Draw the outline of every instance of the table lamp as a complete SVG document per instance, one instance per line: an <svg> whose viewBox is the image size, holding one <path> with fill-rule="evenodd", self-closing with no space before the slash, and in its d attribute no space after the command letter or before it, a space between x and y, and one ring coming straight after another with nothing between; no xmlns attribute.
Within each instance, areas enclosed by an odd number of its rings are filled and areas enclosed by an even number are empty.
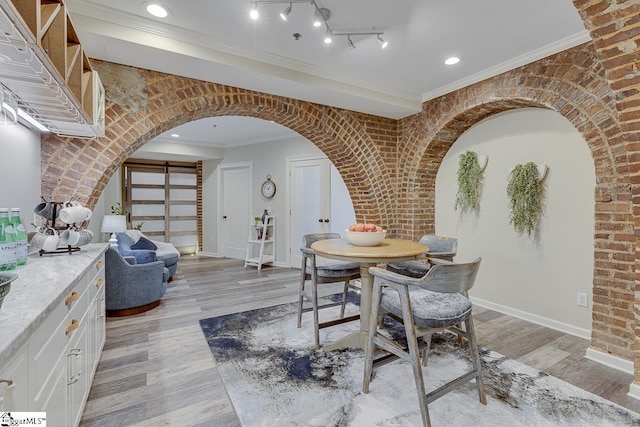
<svg viewBox="0 0 640 427"><path fill-rule="evenodd" d="M102 225L101 232L106 233L112 233L109 242L111 246L118 246L117 238L115 233L120 232L125 232L127 228L125 215L104 215Z"/></svg>

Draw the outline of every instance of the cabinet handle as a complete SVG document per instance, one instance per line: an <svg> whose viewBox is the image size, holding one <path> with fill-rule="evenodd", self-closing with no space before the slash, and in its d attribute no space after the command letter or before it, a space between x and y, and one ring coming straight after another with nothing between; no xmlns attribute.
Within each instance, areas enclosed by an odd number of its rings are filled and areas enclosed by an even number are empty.
<svg viewBox="0 0 640 427"><path fill-rule="evenodd" d="M101 278L96 281L95 286L98 288L104 283L104 279Z"/></svg>
<svg viewBox="0 0 640 427"><path fill-rule="evenodd" d="M331 221L328 219L324 219L325 224L326 223L329 223Z"/></svg>
<svg viewBox="0 0 640 427"><path fill-rule="evenodd" d="M73 302L78 300L79 299L79 295L77 292L73 291L65 300L65 305L69 305Z"/></svg>
<svg viewBox="0 0 640 427"><path fill-rule="evenodd" d="M2 404L2 410L6 412L6 411L10 411L14 410L14 403L13 405L14 396L13 396L15 385L12 379L0 379L0 383L6 383L7 385L5 390L0 401Z"/></svg>
<svg viewBox="0 0 640 427"><path fill-rule="evenodd" d="M96 264L96 269L100 269L104 266L104 262L102 261L98 261Z"/></svg>
<svg viewBox="0 0 640 427"><path fill-rule="evenodd" d="M72 319L71 324L67 327L65 331L65 335L69 335L72 332L79 327L79 321L76 319Z"/></svg>
<svg viewBox="0 0 640 427"><path fill-rule="evenodd" d="M321 224L323 221L323 219L321 218L318 220Z"/></svg>
<svg viewBox="0 0 640 427"><path fill-rule="evenodd" d="M82 354L81 349L71 349L68 355L69 359L69 371L70 377L69 375L68 385L76 383L80 377L82 373L80 367L80 358Z"/></svg>

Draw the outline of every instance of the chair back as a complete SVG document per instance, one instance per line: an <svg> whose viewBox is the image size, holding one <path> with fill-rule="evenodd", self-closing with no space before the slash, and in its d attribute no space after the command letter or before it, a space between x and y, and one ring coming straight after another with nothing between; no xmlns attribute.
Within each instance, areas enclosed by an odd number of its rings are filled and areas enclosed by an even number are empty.
<svg viewBox="0 0 640 427"><path fill-rule="evenodd" d="M423 235L419 241L419 243L429 246L429 251L428 256L434 258L446 259L452 261L457 252L457 238L432 235Z"/></svg>
<svg viewBox="0 0 640 427"><path fill-rule="evenodd" d="M434 292L447 293L464 293L473 287L480 265L481 259L480 257L468 263L437 264L432 266L421 282L416 284L423 288Z"/></svg>
<svg viewBox="0 0 640 427"><path fill-rule="evenodd" d="M312 244L317 241L329 239L339 239L341 238L340 234L334 233L317 233L313 234L308 234L303 236L302 241L302 248L306 249L310 249Z"/></svg>

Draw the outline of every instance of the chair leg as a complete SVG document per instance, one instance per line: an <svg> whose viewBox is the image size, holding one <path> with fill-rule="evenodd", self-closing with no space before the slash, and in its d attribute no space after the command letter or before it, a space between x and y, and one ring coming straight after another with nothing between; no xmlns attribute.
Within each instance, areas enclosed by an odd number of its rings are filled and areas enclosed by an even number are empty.
<svg viewBox="0 0 640 427"><path fill-rule="evenodd" d="M414 375L414 379L420 407L423 425L425 427L430 427L430 419L428 410L424 379L422 373L422 368L420 360L420 353L414 326L412 312L407 288L403 288L399 291L402 308L404 324L407 342L408 343L410 360L412 365Z"/></svg>
<svg viewBox="0 0 640 427"><path fill-rule="evenodd" d="M317 277L316 272L315 257L311 255L310 259L311 263L311 277L312 295L313 315L314 329L315 349L320 349L319 332L318 296L317 294Z"/></svg>
<svg viewBox="0 0 640 427"><path fill-rule="evenodd" d="M487 403L486 394L482 374L481 362L478 350L473 320L471 315L465 322L465 324L468 338L469 348L471 355L471 360L475 371L477 371L477 375L476 381L479 399L482 404L486 405Z"/></svg>
<svg viewBox="0 0 640 427"><path fill-rule="evenodd" d="M422 353L422 367L426 367L428 363L428 358L432 340L432 334L428 334L423 337L423 339L425 342L426 346Z"/></svg>
<svg viewBox="0 0 640 427"><path fill-rule="evenodd" d="M306 277L306 256L302 255L302 263L300 281L299 291L298 310L298 319L297 327L301 329L302 323L302 317L304 297L304 292Z"/></svg>
<svg viewBox="0 0 640 427"><path fill-rule="evenodd" d="M366 348L365 349L364 370L363 393L368 393L372 374L373 365L373 361L375 350L374 338L377 333L377 327L382 291L382 287L374 284L372 299L372 304L370 316L369 329Z"/></svg>
<svg viewBox="0 0 640 427"><path fill-rule="evenodd" d="M340 314L340 319L344 318L345 309L347 301L349 285L349 281L347 280L344 285L343 294L342 304Z"/></svg>

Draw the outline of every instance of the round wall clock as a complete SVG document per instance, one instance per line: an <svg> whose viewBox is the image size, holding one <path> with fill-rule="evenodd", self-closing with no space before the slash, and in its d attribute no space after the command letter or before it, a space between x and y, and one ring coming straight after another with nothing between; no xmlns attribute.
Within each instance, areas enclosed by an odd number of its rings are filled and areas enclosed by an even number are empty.
<svg viewBox="0 0 640 427"><path fill-rule="evenodd" d="M276 192L276 187L275 183L271 180L271 175L267 175L266 180L262 183L261 188L261 192L264 197L269 199L274 197L274 196Z"/></svg>

